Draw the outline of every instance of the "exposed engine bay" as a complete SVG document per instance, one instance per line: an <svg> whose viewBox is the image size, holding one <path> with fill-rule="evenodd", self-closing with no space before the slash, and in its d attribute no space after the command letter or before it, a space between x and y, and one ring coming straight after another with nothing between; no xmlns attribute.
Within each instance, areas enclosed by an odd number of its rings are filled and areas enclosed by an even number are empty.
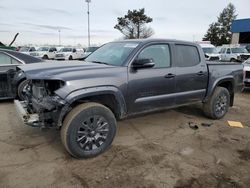
<svg viewBox="0 0 250 188"><path fill-rule="evenodd" d="M23 115L24 122L25 121L32 126L41 127L46 127L55 126L56 124L61 111L62 107L65 106L66 102L58 96L55 93L56 90L64 86L64 82L63 82L59 80L30 80L30 81L25 91L25 97L26 95L25 101L22 101L21 104L26 110L28 115L24 116Z"/></svg>

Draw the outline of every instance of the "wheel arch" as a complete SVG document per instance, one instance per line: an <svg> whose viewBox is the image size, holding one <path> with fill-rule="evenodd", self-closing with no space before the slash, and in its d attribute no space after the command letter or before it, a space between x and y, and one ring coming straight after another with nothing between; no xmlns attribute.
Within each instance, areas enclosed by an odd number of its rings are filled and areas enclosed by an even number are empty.
<svg viewBox="0 0 250 188"><path fill-rule="evenodd" d="M88 102L94 102L99 103L109 108L114 114L117 119L122 119L125 115L127 110L125 100L122 94L117 87L105 87L105 91L103 87L91 88L78 90L71 93L64 99L67 103L67 104L62 111L59 118L58 125L59 126L61 126L64 118L68 112L76 106L83 103Z"/></svg>
<svg viewBox="0 0 250 188"><path fill-rule="evenodd" d="M235 86L234 79L233 77L225 77L220 79L219 79L215 81L213 85L207 94L207 96L205 100L206 101L208 100L209 96L211 96L215 90L217 86L218 87L222 87L225 88L229 91L230 97L230 106L233 106L234 100L234 90Z"/></svg>

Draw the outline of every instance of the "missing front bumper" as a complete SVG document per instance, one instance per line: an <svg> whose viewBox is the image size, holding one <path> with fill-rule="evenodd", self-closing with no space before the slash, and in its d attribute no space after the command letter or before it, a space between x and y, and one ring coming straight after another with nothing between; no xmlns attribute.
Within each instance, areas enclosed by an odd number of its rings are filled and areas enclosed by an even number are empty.
<svg viewBox="0 0 250 188"><path fill-rule="evenodd" d="M28 113L27 108L27 103L24 101L14 100L14 103L18 114L23 123L30 126L35 127L42 127L43 125L43 123L39 121L39 117L38 114L35 113L33 114Z"/></svg>

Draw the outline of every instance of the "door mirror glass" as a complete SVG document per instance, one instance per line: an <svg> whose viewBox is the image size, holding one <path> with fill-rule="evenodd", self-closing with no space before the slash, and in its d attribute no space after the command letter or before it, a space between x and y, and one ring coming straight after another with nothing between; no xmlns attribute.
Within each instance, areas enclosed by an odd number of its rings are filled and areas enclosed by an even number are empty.
<svg viewBox="0 0 250 188"><path fill-rule="evenodd" d="M154 66L155 64L153 60L154 59L139 59L135 60L132 64L132 67L136 69L143 68L150 68Z"/></svg>

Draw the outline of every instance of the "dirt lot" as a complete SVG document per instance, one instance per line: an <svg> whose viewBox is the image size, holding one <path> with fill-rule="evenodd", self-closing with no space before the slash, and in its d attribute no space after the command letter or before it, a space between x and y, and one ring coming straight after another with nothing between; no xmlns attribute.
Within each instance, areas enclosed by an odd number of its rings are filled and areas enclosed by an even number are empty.
<svg viewBox="0 0 250 188"><path fill-rule="evenodd" d="M18 120L12 101L0 102L0 187L117 187L121 188L136 187L173 187L177 188L200 187L216 187L220 188L241 187L250 187L250 90L237 95L235 105L223 120L212 121L203 117L202 113L198 106L186 107L122 121L118 123L119 127L117 135L111 148L99 157L87 160L77 160L69 156L61 145L59 132L55 130L44 130L23 126ZM227 120L241 121L245 128L232 128L227 125ZM189 121L198 125L198 129L194 130L189 127ZM209 127L201 126L201 123L214 123Z"/></svg>

